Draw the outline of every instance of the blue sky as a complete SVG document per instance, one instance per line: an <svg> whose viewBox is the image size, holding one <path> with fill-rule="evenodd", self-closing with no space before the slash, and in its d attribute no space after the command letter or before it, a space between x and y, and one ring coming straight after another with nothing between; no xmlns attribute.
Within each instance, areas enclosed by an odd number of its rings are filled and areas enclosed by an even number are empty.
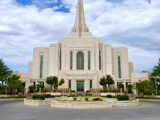
<svg viewBox="0 0 160 120"><path fill-rule="evenodd" d="M50 44L55 43L61 38L68 36L71 29L74 24L76 8L77 0L0 0L0 44L0 56L6 63L9 67L15 71L23 72L27 72L28 68L27 66L28 62L32 61L33 51L33 47L48 47ZM95 0L83 0L86 18L86 22L93 36L100 38L105 43L111 44L116 47L119 46L128 47L129 62L130 61L134 63L134 72L140 72L144 70L151 70L157 63L160 56L159 52L160 50L160 33L159 35L160 27L160 0Z"/></svg>
<svg viewBox="0 0 160 120"><path fill-rule="evenodd" d="M29 5L34 5L40 9L44 9L49 8L58 7L60 8L56 10L58 11L65 12L69 12L69 8L66 8L64 4L63 4L61 0L16 0L18 3L24 6Z"/></svg>
<svg viewBox="0 0 160 120"><path fill-rule="evenodd" d="M69 12L69 8L66 7L61 0L16 0L16 2L24 6L29 5L34 5L40 9L43 9L57 7L58 5L59 9L56 10L58 11L65 12ZM116 3L120 3L124 1L125 0L105 0L107 1ZM145 0L149 3L151 3L151 0Z"/></svg>

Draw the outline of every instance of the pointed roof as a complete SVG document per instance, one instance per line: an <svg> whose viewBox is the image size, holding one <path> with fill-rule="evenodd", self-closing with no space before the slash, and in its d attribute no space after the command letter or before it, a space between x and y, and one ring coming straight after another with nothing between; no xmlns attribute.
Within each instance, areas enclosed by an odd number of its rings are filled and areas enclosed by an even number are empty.
<svg viewBox="0 0 160 120"><path fill-rule="evenodd" d="M79 37L82 37L82 33L85 32L89 32L89 30L87 26L86 27L85 18L83 4L83 0L78 0L77 9L76 16L76 20L74 26L71 31L71 33L75 33L74 32L78 33Z"/></svg>

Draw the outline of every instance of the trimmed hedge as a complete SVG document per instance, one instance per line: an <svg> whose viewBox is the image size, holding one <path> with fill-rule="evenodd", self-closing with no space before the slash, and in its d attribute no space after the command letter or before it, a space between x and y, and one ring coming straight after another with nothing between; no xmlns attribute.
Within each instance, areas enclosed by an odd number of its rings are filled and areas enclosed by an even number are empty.
<svg viewBox="0 0 160 120"><path fill-rule="evenodd" d="M125 101L129 100L129 96L127 95L118 95L117 98L117 100L121 101Z"/></svg>
<svg viewBox="0 0 160 120"><path fill-rule="evenodd" d="M43 95L33 95L32 98L36 100L45 100L45 98L53 98L53 96L49 94L45 94Z"/></svg>
<svg viewBox="0 0 160 120"><path fill-rule="evenodd" d="M112 98L112 95L107 95L106 98Z"/></svg>

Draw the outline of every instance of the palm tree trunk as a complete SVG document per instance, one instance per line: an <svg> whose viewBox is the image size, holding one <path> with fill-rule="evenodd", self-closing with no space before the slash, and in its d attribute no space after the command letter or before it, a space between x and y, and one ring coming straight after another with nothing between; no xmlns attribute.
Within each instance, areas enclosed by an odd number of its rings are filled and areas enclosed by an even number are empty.
<svg viewBox="0 0 160 120"><path fill-rule="evenodd" d="M51 90L53 90L53 86L51 84Z"/></svg>

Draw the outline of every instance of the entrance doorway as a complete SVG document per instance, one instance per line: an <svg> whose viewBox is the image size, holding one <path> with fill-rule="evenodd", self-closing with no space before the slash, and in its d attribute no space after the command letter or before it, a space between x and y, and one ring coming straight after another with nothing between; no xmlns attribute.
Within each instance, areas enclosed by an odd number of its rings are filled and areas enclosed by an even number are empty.
<svg viewBox="0 0 160 120"><path fill-rule="evenodd" d="M79 92L83 92L84 90L84 81L77 81L77 91Z"/></svg>

